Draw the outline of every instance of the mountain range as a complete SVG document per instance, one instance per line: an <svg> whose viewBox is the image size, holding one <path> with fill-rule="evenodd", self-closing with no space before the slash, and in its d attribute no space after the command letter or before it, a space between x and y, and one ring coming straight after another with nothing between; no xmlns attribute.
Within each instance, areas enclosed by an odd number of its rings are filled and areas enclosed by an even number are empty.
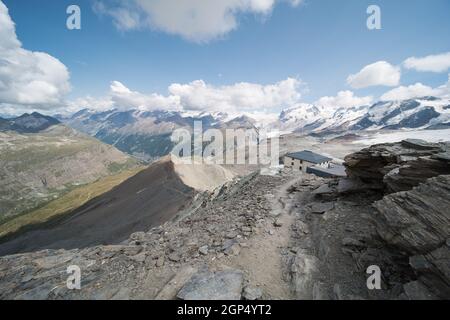
<svg viewBox="0 0 450 320"><path fill-rule="evenodd" d="M169 155L143 168L135 158L95 138L116 135L136 139L128 145L120 139L114 144L139 149L149 158L169 151L171 131L176 128L192 129L195 120L202 120L204 128L277 128L285 132L297 132L305 135L285 135L279 140L297 151L307 141L329 150L336 133L387 132L413 129L422 133L448 127L449 101L432 97L396 102L380 102L373 105L350 108L325 108L304 104L285 110L269 124L245 114L236 116L224 114L124 111L113 110L101 113L84 110L69 117L54 118L35 113L11 119L1 119L0 140L0 274L1 298L110 298L116 295L118 285L126 291L124 298L183 299L193 291L195 296L208 297L219 289L199 286L195 282L209 284L213 278L232 269L238 283L233 290L236 299L249 296L244 283L255 283L263 288L257 296L267 299L283 298L316 299L361 297L365 299L381 298L449 297L448 281L440 276L448 273L448 187L448 143L430 143L413 139L366 148L344 157L348 177L339 180L305 176L291 170L261 170L239 175L224 165L186 165ZM60 274L65 272L68 262L83 266L84 290L72 291L61 285ZM375 264L388 271L388 290L367 291L366 267ZM164 149L149 149L142 141L153 141ZM321 270L335 270L324 283ZM318 143L317 134L329 135L327 143ZM344 153L345 142L337 140L334 147ZM231 291L230 286L218 281L221 290ZM225 266L226 270L212 273L219 266ZM407 224L398 224L399 214ZM322 256L324 246L331 249Z"/></svg>
<svg viewBox="0 0 450 320"><path fill-rule="evenodd" d="M18 117L7 119L0 118L0 131L14 131L18 133L36 133L46 129L49 127L60 123L57 119L49 116L45 116L36 112L30 114L26 113Z"/></svg>
<svg viewBox="0 0 450 320"><path fill-rule="evenodd" d="M222 129L225 128L253 128L256 124L256 120L246 116L231 117L225 113L205 113L201 112L195 113L160 111L145 112L136 110L121 111L116 109L102 112L96 112L88 109L84 109L68 117L58 115L54 116L59 120L69 126L79 131L92 136L108 144L110 144L122 151L144 160L151 161L168 154L175 144L171 140L171 135L174 130L182 128L192 130L195 121L201 121L203 129L214 128Z"/></svg>
<svg viewBox="0 0 450 320"><path fill-rule="evenodd" d="M101 112L85 109L68 116L59 115L52 117L37 113L25 114L15 118L0 118L1 152L0 158L2 185L1 215L3 219L13 217L59 196L77 186L92 182L98 179L136 166L139 159L151 162L170 153L174 144L171 140L172 131L181 127L192 131L195 121L201 121L204 130L210 128L223 129L254 128L277 129L284 133L298 133L307 135L348 134L361 131L426 130L450 128L450 100L436 97L425 97L400 101L381 101L369 106L347 107L326 107L310 104L302 104L283 110L278 117L272 119L257 117L247 113L230 115L224 112L209 113L205 112L144 111L134 110L123 111L115 109Z"/></svg>
<svg viewBox="0 0 450 320"><path fill-rule="evenodd" d="M401 129L438 129L450 127L450 99L442 99L434 97L424 97L421 98L397 101L380 101L372 105L351 107L324 107L307 104L303 104L299 106L285 110L280 114L279 123L281 128L288 131L301 132L324 132L370 130Z"/></svg>
<svg viewBox="0 0 450 320"><path fill-rule="evenodd" d="M433 97L425 97L414 99L395 101L381 101L371 105L348 107L327 107L311 104L300 104L282 111L278 117L264 118L254 116L250 113L233 115L222 112L209 113L205 112L193 112L155 111L147 112L136 110L121 111L116 109L100 112L91 110L87 108L69 116L54 116L60 121L71 127L94 137L140 159L151 161L169 153L173 145L170 136L174 129L181 128L193 129L194 121L202 121L203 129L214 128L222 129L229 128L255 128L278 129L283 133L325 134L364 130L431 129L437 129L450 128L450 99L444 99Z"/></svg>

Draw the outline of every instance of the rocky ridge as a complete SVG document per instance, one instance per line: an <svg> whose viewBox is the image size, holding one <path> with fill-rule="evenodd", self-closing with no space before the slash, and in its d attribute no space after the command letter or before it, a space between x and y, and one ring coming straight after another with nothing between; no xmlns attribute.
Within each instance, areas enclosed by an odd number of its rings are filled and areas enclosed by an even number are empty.
<svg viewBox="0 0 450 320"><path fill-rule="evenodd" d="M446 144L434 145L419 141L407 141L401 143L375 146L347 157L350 178L342 181L325 179L283 171L272 175L252 174L225 184L211 192L198 193L190 207L180 212L175 219L149 231L132 234L129 239L119 245L70 250L49 250L0 258L0 299L195 299L200 298L221 299L433 299L448 299L449 259L449 221L448 210L449 198L448 175L442 174L430 178L428 173L414 180L403 174L400 185L412 184L411 189L395 192L385 178L386 166L403 165L408 161L427 160L445 161ZM70 290L66 288L67 266L76 264L82 269L82 290ZM367 286L367 267L377 265L382 272L381 290L370 290ZM437 167L430 166L430 172L440 172L441 165L437 162ZM374 153L374 166L366 164ZM397 162L401 156L408 156L410 160ZM358 173L366 173L368 167L372 172L363 176Z"/></svg>
<svg viewBox="0 0 450 320"><path fill-rule="evenodd" d="M238 181L229 182L212 193L208 192L198 195L190 208L179 214L178 218L150 231L132 234L128 240L118 245L69 250L48 250L4 257L0 258L0 275L1 299L172 299L179 295L186 298L198 295L187 293L188 288L179 293L182 285L198 273L217 279L227 277L234 286L249 295L259 292L257 288L248 288L248 270L234 271L226 275L228 270L236 269L228 257L238 257L246 248L246 242L257 234L263 234L271 239L275 229L273 225L275 218L271 216L271 192L286 181L287 177L271 177L254 174ZM79 265L82 271L82 290L67 290L66 285L66 269L68 265Z"/></svg>

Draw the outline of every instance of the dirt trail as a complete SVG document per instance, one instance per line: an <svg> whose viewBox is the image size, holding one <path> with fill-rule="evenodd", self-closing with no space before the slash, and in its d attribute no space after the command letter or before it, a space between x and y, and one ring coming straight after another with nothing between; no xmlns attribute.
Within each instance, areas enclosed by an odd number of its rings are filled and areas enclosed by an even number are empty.
<svg viewBox="0 0 450 320"><path fill-rule="evenodd" d="M279 186L275 195L271 194L267 195L272 207L271 215L274 219L266 219L259 224L257 234L248 240L245 244L241 244L242 248L238 256L229 257L221 262L230 267L237 268L245 271L247 275L250 285L260 287L264 294L263 298L268 299L295 299L289 283L284 277L283 272L284 264L282 260L282 249L288 247L290 239L291 226L295 218L291 213L293 203L293 199L288 190L293 185L303 179L296 176Z"/></svg>

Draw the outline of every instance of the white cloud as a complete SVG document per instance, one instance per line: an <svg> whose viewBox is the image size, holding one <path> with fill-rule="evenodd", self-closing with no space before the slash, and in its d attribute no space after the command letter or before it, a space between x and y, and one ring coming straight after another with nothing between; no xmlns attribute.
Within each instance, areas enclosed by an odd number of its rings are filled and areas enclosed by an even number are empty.
<svg viewBox="0 0 450 320"><path fill-rule="evenodd" d="M421 83L417 83L409 86L401 86L391 90L381 96L381 100L389 101L392 100L402 100L414 98L418 97L431 96L433 95L433 91L434 89Z"/></svg>
<svg viewBox="0 0 450 320"><path fill-rule="evenodd" d="M88 109L100 111L110 110L110 109L114 108L114 103L110 96L106 97L102 97L98 98L90 96L78 98L72 101L67 102L67 103L63 110L60 111L63 113L72 113L78 111L82 109Z"/></svg>
<svg viewBox="0 0 450 320"><path fill-rule="evenodd" d="M143 23L142 15L138 10L134 10L132 6L129 6L130 2L124 1L123 2L124 7L117 6L111 7L106 6L103 2L97 1L93 4L93 9L98 15L103 16L103 15L110 16L116 28L120 30L128 30L139 29Z"/></svg>
<svg viewBox="0 0 450 320"><path fill-rule="evenodd" d="M289 78L274 84L266 85L242 82L226 86L215 86L209 85L201 80L194 81L188 84L172 84L169 88L169 92L173 95L178 96L182 105L187 109L194 110L207 110L226 111L267 109L290 106L300 101L301 94L300 89L303 84L301 80L293 78Z"/></svg>
<svg viewBox="0 0 450 320"><path fill-rule="evenodd" d="M170 93L166 96L154 93L146 94L131 90L119 81L112 81L109 94L103 98L86 97L77 99L68 103L67 112L73 112L85 108L97 110L105 110L113 108L125 110L136 109L148 111L153 110L164 110L179 111L183 110L208 111L224 111L228 113L237 113L241 114L247 112L255 113L262 112L269 113L271 109L291 106L299 102L301 95L300 91L304 84L300 79L289 78L274 84L265 85L243 82L225 86L215 86L207 84L202 80L197 80L187 84L171 84L168 89Z"/></svg>
<svg viewBox="0 0 450 320"><path fill-rule="evenodd" d="M360 106L367 105L371 104L373 100L372 96L359 97L355 96L352 91L340 91L337 95L332 97L328 96L323 97L316 101L315 104L326 107L343 107L347 108L356 106Z"/></svg>
<svg viewBox="0 0 450 320"><path fill-rule="evenodd" d="M161 110L181 110L180 100L179 97L171 95L166 97L155 93L149 94L143 94L136 91L132 91L125 86L121 83L117 81L112 81L110 88L111 98L113 102L115 107L122 109L137 109L149 111L158 109Z"/></svg>
<svg viewBox="0 0 450 320"><path fill-rule="evenodd" d="M129 30L143 28L149 28L159 30L171 34L179 35L188 40L196 42L205 42L223 36L238 27L238 14L250 13L268 16L277 2L287 2L294 6L298 6L303 0L186 0L182 1L176 0L125 0L116 2L114 6L108 6L101 2L96 2L93 7L97 13L108 15L112 18L116 27L121 30Z"/></svg>
<svg viewBox="0 0 450 320"><path fill-rule="evenodd" d="M413 69L419 71L426 72L426 71L439 73L442 72L446 72L450 67L450 52L418 58L416 57L412 57L405 60L403 64L405 68L409 69Z"/></svg>
<svg viewBox="0 0 450 320"><path fill-rule="evenodd" d="M69 73L66 67L57 59L43 52L35 52L29 51L23 48L21 43L16 36L14 23L9 15L7 7L0 0L0 108L10 108L15 105L21 110L28 108L50 109L61 103L63 98L70 90Z"/></svg>
<svg viewBox="0 0 450 320"><path fill-rule="evenodd" d="M415 98L428 96L443 97L450 97L450 74L449 79L447 83L436 88L424 85L422 83L418 83L408 86L401 86L391 90L382 95L381 99L386 101L393 100L402 100Z"/></svg>
<svg viewBox="0 0 450 320"><path fill-rule="evenodd" d="M347 83L352 87L356 89L364 88L372 86L397 86L399 83L401 75L400 68L394 66L385 61L379 61L372 64L365 66L362 70L355 74L350 75L347 79Z"/></svg>

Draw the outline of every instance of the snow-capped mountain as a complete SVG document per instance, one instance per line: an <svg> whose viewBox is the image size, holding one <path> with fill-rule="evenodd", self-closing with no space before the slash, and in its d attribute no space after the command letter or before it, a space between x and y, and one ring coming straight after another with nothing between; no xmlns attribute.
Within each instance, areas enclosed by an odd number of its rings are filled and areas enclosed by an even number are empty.
<svg viewBox="0 0 450 320"><path fill-rule="evenodd" d="M335 107L333 108L317 106L309 104L304 104L285 110L280 114L279 124L283 131L299 132L315 132L359 130L406 129L411 128L418 129L427 129L450 128L450 99L442 99L434 97L424 97L420 98L400 101L381 101L369 106L362 106L346 108Z"/></svg>
<svg viewBox="0 0 450 320"><path fill-rule="evenodd" d="M216 112L212 113L196 111L168 111L112 110L100 112L87 109L82 110L68 117L59 116L58 119L71 127L95 137L104 142L115 146L120 150L145 160L151 160L168 154L173 146L171 135L174 129L183 128L192 130L195 121L201 121L203 130L210 128L224 129L231 128L242 128L251 129L255 128L278 129L281 133L298 132L306 134L313 133L335 133L347 131L395 129L431 129L450 128L450 100L431 97L399 101L382 101L371 105L352 107L327 107L310 104L301 104L282 111L279 115L255 113L228 114L224 112Z"/></svg>
<svg viewBox="0 0 450 320"><path fill-rule="evenodd" d="M209 113L203 112L146 111L132 110L125 111L115 110L100 112L84 109L68 117L58 116L58 119L75 129L95 137L104 142L113 145L123 151L145 160L151 160L168 154L173 147L173 143L170 138L175 129L184 128L192 131L195 121L201 121L203 129L214 128L222 129L229 128L258 128L265 119L254 119L244 115L231 115L220 112Z"/></svg>

